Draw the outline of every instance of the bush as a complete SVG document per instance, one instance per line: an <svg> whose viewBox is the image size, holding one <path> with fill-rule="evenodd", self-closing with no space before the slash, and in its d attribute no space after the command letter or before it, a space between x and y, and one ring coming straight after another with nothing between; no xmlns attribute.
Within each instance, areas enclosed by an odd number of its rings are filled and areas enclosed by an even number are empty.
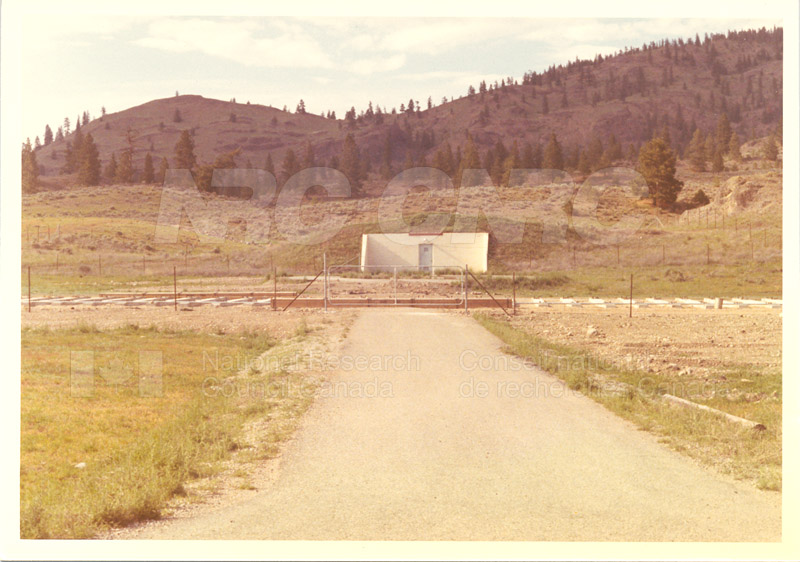
<svg viewBox="0 0 800 562"><path fill-rule="evenodd" d="M710 200L703 190L699 189L693 196L690 201L691 208L701 207L709 204Z"/></svg>

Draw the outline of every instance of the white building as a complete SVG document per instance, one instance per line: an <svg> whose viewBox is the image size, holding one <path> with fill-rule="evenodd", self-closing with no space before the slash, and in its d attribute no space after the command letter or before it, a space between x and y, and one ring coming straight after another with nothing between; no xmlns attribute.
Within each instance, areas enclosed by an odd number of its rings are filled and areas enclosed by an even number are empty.
<svg viewBox="0 0 800 562"><path fill-rule="evenodd" d="M467 266L476 273L487 271L488 245L488 233L451 233L429 234L403 233L382 233L362 235L361 262L361 269L390 269L394 266L416 267L423 271L430 271L431 267L435 269L453 267L463 268Z"/></svg>

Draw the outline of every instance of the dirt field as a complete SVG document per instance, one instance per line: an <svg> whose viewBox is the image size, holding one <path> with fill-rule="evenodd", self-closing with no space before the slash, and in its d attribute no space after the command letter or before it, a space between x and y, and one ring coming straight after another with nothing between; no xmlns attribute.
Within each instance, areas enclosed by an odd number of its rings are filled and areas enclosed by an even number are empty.
<svg viewBox="0 0 800 562"><path fill-rule="evenodd" d="M31 313L22 311L22 327L36 327L65 328L88 324L104 330L134 324L143 327L155 326L162 329L185 330L222 334L253 330L265 330L278 339L282 339L294 333L304 321L308 330L330 319L323 311L295 309L284 312L275 312L263 307L251 307L243 306L223 308L205 307L175 311L170 307L157 307L153 306L133 307L107 305L100 307L81 306L73 308L58 306L36 306ZM336 314L354 314L351 310L338 312Z"/></svg>
<svg viewBox="0 0 800 562"><path fill-rule="evenodd" d="M633 311L633 317L629 319L627 306L614 309L567 309L522 308L513 323L529 332L552 341L590 348L593 354L619 365L660 373L690 375L700 378L725 376L724 372L749 368L765 374L779 374L781 370L781 350L782 324L781 309L639 309Z"/></svg>

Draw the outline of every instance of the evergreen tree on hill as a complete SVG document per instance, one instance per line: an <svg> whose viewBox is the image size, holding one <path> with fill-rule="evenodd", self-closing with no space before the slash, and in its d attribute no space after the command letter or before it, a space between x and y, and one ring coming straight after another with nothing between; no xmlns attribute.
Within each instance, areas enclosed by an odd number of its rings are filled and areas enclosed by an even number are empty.
<svg viewBox="0 0 800 562"><path fill-rule="evenodd" d="M175 146L175 169L186 169L190 170L194 168L196 164L196 158L194 152L194 143L188 130L183 130L179 139Z"/></svg>
<svg viewBox="0 0 800 562"><path fill-rule="evenodd" d="M564 166L563 154L561 146L557 139L555 133L551 133L548 143L544 150L542 167L546 169L553 169L562 170Z"/></svg>
<svg viewBox="0 0 800 562"><path fill-rule="evenodd" d="M676 156L662 137L655 137L641 148L639 155L638 170L642 175L647 183L653 203L660 208L667 209L673 205L684 184L675 178L676 164Z"/></svg>
<svg viewBox="0 0 800 562"><path fill-rule="evenodd" d="M158 173L157 174L155 180L158 184L164 184L166 174L169 167L168 161L166 157L162 157L159 167Z"/></svg>
<svg viewBox="0 0 800 562"><path fill-rule="evenodd" d="M81 145L81 149L79 159L78 180L80 184L87 186L94 186L100 184L100 179L101 165L99 157L99 153L91 134L87 134Z"/></svg>
<svg viewBox="0 0 800 562"><path fill-rule="evenodd" d="M39 171L35 153L32 148L29 137L22 146L21 159L21 188L23 193L34 193L38 188L38 184Z"/></svg>
<svg viewBox="0 0 800 562"><path fill-rule="evenodd" d="M148 152L145 157L144 163L143 174L143 183L150 184L154 183L155 177L155 172L154 168L151 154Z"/></svg>
<svg viewBox="0 0 800 562"><path fill-rule="evenodd" d="M352 135L348 134L345 138L342 149L340 161L340 171L347 177L350 182L353 196L357 196L362 194L362 184L365 174L365 168L362 162L359 150Z"/></svg>
<svg viewBox="0 0 800 562"><path fill-rule="evenodd" d="M117 162L116 158L115 153L112 152L110 159L105 169L104 175L106 179L109 183L113 183L115 181L117 173Z"/></svg>

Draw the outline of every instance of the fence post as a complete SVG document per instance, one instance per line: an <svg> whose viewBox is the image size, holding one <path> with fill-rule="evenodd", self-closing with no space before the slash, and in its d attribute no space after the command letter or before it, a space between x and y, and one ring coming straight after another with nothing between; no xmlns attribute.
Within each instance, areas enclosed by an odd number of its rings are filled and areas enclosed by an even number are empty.
<svg viewBox="0 0 800 562"><path fill-rule="evenodd" d="M512 311L515 316L516 314L516 283L515 272L512 272Z"/></svg>
<svg viewBox="0 0 800 562"><path fill-rule="evenodd" d="M273 267L273 293L272 306L273 310L277 310L277 301L276 303L277 295L277 275L276 268Z"/></svg>
<svg viewBox="0 0 800 562"><path fill-rule="evenodd" d="M30 314L31 310L31 268L32 267L28 266L27 270L28 276L27 274L28 288L28 311Z"/></svg>
<svg viewBox="0 0 800 562"><path fill-rule="evenodd" d="M465 312L468 312L468 298L469 290L468 283L469 285L468 276L469 272L468 268L468 264L465 264L464 277L464 292Z"/></svg>
<svg viewBox="0 0 800 562"><path fill-rule="evenodd" d="M397 267L395 266L393 267L394 287L394 303L396 306L397 302Z"/></svg>
<svg viewBox="0 0 800 562"><path fill-rule="evenodd" d="M101 255L98 255L98 274L101 275L102 275L102 266Z"/></svg>
<svg viewBox="0 0 800 562"><path fill-rule="evenodd" d="M176 270L176 266L173 265L173 275L174 297L174 310L177 311L177 291Z"/></svg>
<svg viewBox="0 0 800 562"><path fill-rule="evenodd" d="M324 307L324 311L327 312L328 308L328 278L327 259L327 255L325 252L323 255L323 293Z"/></svg>
<svg viewBox="0 0 800 562"><path fill-rule="evenodd" d="M629 318L632 318L632 305L633 283L633 273L631 273L630 276L630 282L629 303Z"/></svg>

